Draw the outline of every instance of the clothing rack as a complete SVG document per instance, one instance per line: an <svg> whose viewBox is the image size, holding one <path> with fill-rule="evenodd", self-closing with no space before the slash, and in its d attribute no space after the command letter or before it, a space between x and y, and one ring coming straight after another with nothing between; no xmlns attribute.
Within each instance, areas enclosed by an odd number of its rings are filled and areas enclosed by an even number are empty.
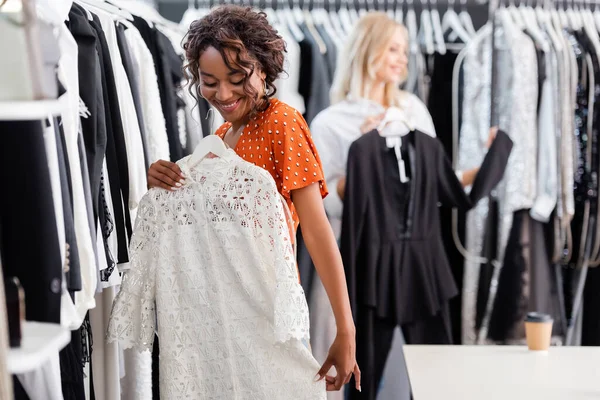
<svg viewBox="0 0 600 400"><path fill-rule="evenodd" d="M486 6L487 0L482 1L474 0L330 0L222 0L157 0L157 7L161 14L170 20L179 22L186 9L193 7L197 8L210 7L221 4L229 4L248 5L263 9L270 8L275 10L285 7L306 9L310 10L320 8L330 11L338 11L342 8L359 11L387 11L401 8L405 11L409 8L413 8L419 18L422 9L437 9L442 16L448 8L455 8L457 12L467 12L472 18L475 29L479 29L487 20L488 11Z"/></svg>

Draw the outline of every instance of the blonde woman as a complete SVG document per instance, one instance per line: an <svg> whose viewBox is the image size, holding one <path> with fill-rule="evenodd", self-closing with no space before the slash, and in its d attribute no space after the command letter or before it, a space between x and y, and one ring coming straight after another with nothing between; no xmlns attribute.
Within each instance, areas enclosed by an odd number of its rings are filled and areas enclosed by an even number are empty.
<svg viewBox="0 0 600 400"><path fill-rule="evenodd" d="M326 181L332 193L325 199L325 207L335 232L339 238L340 231L343 195L345 187L345 173L348 150L351 144L359 137L377 127L381 121L387 108L394 106L403 110L407 123L416 129L435 138L436 134L432 119L424 103L411 93L400 90L400 86L408 77L408 33L405 27L381 12L372 12L361 18L355 30L349 38L338 65L331 91L332 106L326 109L316 116L311 125L311 131L322 160ZM460 173L462 184L466 186L472 183L478 168Z"/></svg>

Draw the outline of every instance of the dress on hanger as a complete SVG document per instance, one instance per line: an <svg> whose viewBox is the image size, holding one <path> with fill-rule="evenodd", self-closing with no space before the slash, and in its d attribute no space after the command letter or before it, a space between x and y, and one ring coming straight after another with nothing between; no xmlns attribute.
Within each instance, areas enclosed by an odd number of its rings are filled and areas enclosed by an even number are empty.
<svg viewBox="0 0 600 400"><path fill-rule="evenodd" d="M467 210L493 189L502 178L512 147L512 140L500 130L483 162L469 195L465 193L439 141L418 131L413 131L402 137L402 157L405 161L409 182L401 182L395 149L389 149L384 138L375 130L356 140L350 148L342 227L341 246L352 308L357 325L357 360L363 371L363 397L353 390L350 398L373 398L391 345L394 329L397 325L401 326L407 343L422 344L451 344L451 334L447 309L447 301L456 294L456 289L444 250L441 237L438 202Z"/></svg>
<svg viewBox="0 0 600 400"><path fill-rule="evenodd" d="M156 328L160 339L160 394L163 399L188 398L239 399L325 399L325 382L313 382L319 367L306 344L309 336L308 310L303 290L299 285L285 205L270 173L241 159L233 150L227 150L222 157L206 158L196 166L188 165L189 156L178 162L186 174L189 183L177 193L153 188L142 199L132 243L132 262L114 304L108 331L108 341L118 340L124 348L151 349Z"/></svg>

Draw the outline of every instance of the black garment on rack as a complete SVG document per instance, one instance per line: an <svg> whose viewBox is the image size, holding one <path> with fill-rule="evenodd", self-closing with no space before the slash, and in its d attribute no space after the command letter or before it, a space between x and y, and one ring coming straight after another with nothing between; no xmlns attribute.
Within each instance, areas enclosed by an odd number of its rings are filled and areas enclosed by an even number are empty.
<svg viewBox="0 0 600 400"><path fill-rule="evenodd" d="M556 279L551 262L551 255L553 243L546 240L544 223L534 220L529 214L529 209L515 211L513 222L507 243L503 263L498 282L497 291L489 324L488 338L498 342L507 342L525 339L524 326L523 322L527 313L533 311L547 313L554 317L553 336L563 335L560 306Z"/></svg>
<svg viewBox="0 0 600 400"><path fill-rule="evenodd" d="M107 146L107 137L105 116L103 102L103 93L100 69L99 54L101 50L100 44L83 8L74 3L69 13L69 20L66 24L77 43L78 49L78 68L80 97L89 111L89 115L80 118L85 146L94 216L94 224L99 216L98 205L100 186L100 177Z"/></svg>
<svg viewBox="0 0 600 400"><path fill-rule="evenodd" d="M119 50L121 57L123 66L126 73L131 91L137 118L138 124L140 130L143 147L146 170L147 171L151 162L148 159L148 153L145 128L141 98L140 86L137 73L135 69L133 59L125 35L125 30L127 29L123 24L117 23L116 26L116 33Z"/></svg>
<svg viewBox="0 0 600 400"><path fill-rule="evenodd" d="M54 124L54 128L56 139L59 170L60 175L64 225L66 242L69 246L68 253L69 266L65 271L65 276L67 288L71 293L82 290L82 284L80 262L74 223L73 197L72 186L68 155L66 148L65 138L60 123L57 118Z"/></svg>
<svg viewBox="0 0 600 400"><path fill-rule="evenodd" d="M5 277L18 277L25 291L26 319L33 321L60 323L63 266L60 253L53 197L42 125L42 121L0 121L0 177L5 182L11 182L10 187L0 198L0 228L2 264ZM14 179L14 171L28 171L19 179Z"/></svg>
<svg viewBox="0 0 600 400"><path fill-rule="evenodd" d="M319 24L314 26L325 43L327 49L325 56L326 65L328 73L328 81L332 84L337 64L337 47L335 43L326 30L323 25Z"/></svg>
<svg viewBox="0 0 600 400"><path fill-rule="evenodd" d="M437 137L443 145L448 157L452 157L453 149L453 117L452 113L453 101L452 87L453 83L453 70L458 54L447 51L444 55L438 53L434 54L434 66L431 78L431 88L427 106L433 121ZM455 245L452 230L452 207L440 206L440 219L443 244L453 276L458 288L458 295L451 299L449 306L451 318L454 344L461 344L462 338L462 290L464 271L464 258ZM458 236L461 243L465 243L465 216L463 210L458 210L457 226Z"/></svg>
<svg viewBox="0 0 600 400"><path fill-rule="evenodd" d="M591 178L588 193L590 204L590 225L588 231L588 236L591 247L599 240L597 228L598 220L598 185L600 141L598 140L600 119L600 61L593 44L584 30L576 34L581 45L591 57L593 66L594 84L590 89L594 94L594 102L593 113L587 116L592 119L591 146ZM600 268L594 265L588 269L583 295L582 328L581 344L585 346L600 346L600 315L598 311L600 307Z"/></svg>
<svg viewBox="0 0 600 400"><path fill-rule="evenodd" d="M394 150L387 147L385 139L373 130L351 144L348 157L347 178L341 233L341 249L348 285L351 304L355 320L364 321L360 312L371 308L374 316L391 324L404 326L426 321L440 314L457 291L444 251L440 230L438 201L448 206L469 209L490 192L502 178L512 147L512 140L500 130L482 164L469 195L465 193L448 160L442 145L438 140L420 132L413 131L402 137L402 152L410 179L407 185L401 184L397 158ZM369 360L373 360L372 343L357 340L358 365L370 365ZM434 337L446 337L451 344L450 324L438 324L443 331L426 333ZM367 337L364 331L370 327L358 325L356 339ZM374 399L376 394L363 391L363 398ZM377 387L375 383L364 381L363 387ZM402 209L397 204L406 204Z"/></svg>
<svg viewBox="0 0 600 400"><path fill-rule="evenodd" d="M90 22L96 33L102 50L99 55L100 56L107 132L107 143L106 158L113 208L113 214L118 242L118 248L117 263L128 263L128 245L132 232L132 227L128 204L129 198L129 183L127 153L125 141L125 135L122 122L114 72L112 68L111 57L108 45L98 17L94 15L94 20Z"/></svg>
<svg viewBox="0 0 600 400"><path fill-rule="evenodd" d="M71 332L71 341L64 349L59 352L61 376L62 390L64 400L86 400L84 384L84 367L83 356L82 327Z"/></svg>
<svg viewBox="0 0 600 400"><path fill-rule="evenodd" d="M177 113L176 86L181 80L182 75L181 60L174 50L167 37L155 28L151 28L145 20L134 15L133 25L138 29L149 50L152 55L157 76L162 108L165 119L168 138L171 161L176 162L182 157L183 153L182 147L179 138L179 133ZM177 68L173 68L175 58L179 59ZM176 76L181 77L177 81Z"/></svg>
<svg viewBox="0 0 600 400"><path fill-rule="evenodd" d="M300 25L304 38L299 44L301 51L301 62L299 80L299 93L303 96L306 106L306 110L303 116L309 125L316 115L330 105L329 94L330 82L328 78L328 74L326 62L324 57L321 53L318 45L305 23Z"/></svg>
<svg viewBox="0 0 600 400"><path fill-rule="evenodd" d="M588 202L588 188L590 181L591 173L590 160L587 160L587 148L591 145L587 132L588 100L588 71L586 59L586 53L580 44L574 32L568 32L569 43L573 48L576 57L579 74L576 91L575 114L575 129L574 152L575 156L574 181L575 214L572 220L571 227L573 242L572 251L570 261L573 266L581 267L585 258L589 256L582 251L585 246L585 241L587 234L583 229L589 217L585 212Z"/></svg>
<svg viewBox="0 0 600 400"><path fill-rule="evenodd" d="M484 238L481 256L487 260L487 262L480 264L475 311L475 329L478 334L482 327L484 318L487 313L487 310L492 282L495 269L492 261L498 259L498 239L499 234L498 230L500 219L499 203L497 199L490 196L488 198L488 213L485 224L484 233Z"/></svg>

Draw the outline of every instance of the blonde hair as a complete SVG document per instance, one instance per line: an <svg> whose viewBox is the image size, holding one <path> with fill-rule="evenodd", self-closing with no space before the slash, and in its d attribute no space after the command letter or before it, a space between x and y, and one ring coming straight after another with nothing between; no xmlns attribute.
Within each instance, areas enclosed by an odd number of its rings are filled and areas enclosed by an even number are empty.
<svg viewBox="0 0 600 400"><path fill-rule="evenodd" d="M380 60L396 30L400 28L405 39L408 43L408 32L404 26L389 17L385 12L371 12L362 17L348 40L341 55L334 78L330 94L332 103L336 103L344 100L349 96L353 98L367 98L375 81ZM385 95L384 99L388 106L399 106L401 95L400 84L406 80L407 76L403 76L400 83L386 83L384 91Z"/></svg>

